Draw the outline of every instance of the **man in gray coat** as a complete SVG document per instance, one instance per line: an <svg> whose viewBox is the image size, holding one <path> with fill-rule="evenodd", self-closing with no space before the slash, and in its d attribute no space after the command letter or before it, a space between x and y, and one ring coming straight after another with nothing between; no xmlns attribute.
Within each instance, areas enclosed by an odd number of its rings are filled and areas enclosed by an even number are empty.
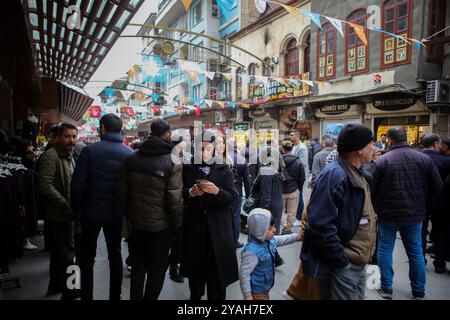
<svg viewBox="0 0 450 320"><path fill-rule="evenodd" d="M334 150L333 146L334 142L332 138L326 138L324 141L324 149L318 153L314 156L312 168L311 173L311 185L314 186L314 182L316 178L326 165L325 161L330 153Z"/></svg>

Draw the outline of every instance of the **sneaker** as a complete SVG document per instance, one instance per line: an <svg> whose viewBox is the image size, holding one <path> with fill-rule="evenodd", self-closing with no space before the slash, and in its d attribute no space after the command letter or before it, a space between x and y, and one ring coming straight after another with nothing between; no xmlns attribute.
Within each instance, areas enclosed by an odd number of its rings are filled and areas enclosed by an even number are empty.
<svg viewBox="0 0 450 320"><path fill-rule="evenodd" d="M430 246L425 249L425 253L428 254L434 254L436 252L434 243L433 245Z"/></svg>
<svg viewBox="0 0 450 320"><path fill-rule="evenodd" d="M413 296L415 300L424 300L425 298L425 292L412 291Z"/></svg>
<svg viewBox="0 0 450 320"><path fill-rule="evenodd" d="M237 250L238 249L243 247L244 245L245 244L239 241L238 242L236 245Z"/></svg>
<svg viewBox="0 0 450 320"><path fill-rule="evenodd" d="M38 247L32 244L31 243L27 238L25 241L24 248L24 250L31 251L36 250Z"/></svg>
<svg viewBox="0 0 450 320"><path fill-rule="evenodd" d="M184 278L179 274L179 269L178 265L171 265L169 268L169 276L171 280L178 283L182 283L184 282Z"/></svg>
<svg viewBox="0 0 450 320"><path fill-rule="evenodd" d="M387 299L392 300L393 293L393 289L383 288L381 288L376 291L380 294L379 295L384 299Z"/></svg>
<svg viewBox="0 0 450 320"><path fill-rule="evenodd" d="M301 226L301 222L298 220L296 220L293 225L295 227L300 227Z"/></svg>
<svg viewBox="0 0 450 320"><path fill-rule="evenodd" d="M281 233L281 235L283 235L292 234L293 232L292 231L285 228L284 227Z"/></svg>
<svg viewBox="0 0 450 320"><path fill-rule="evenodd" d="M127 269L130 273L132 270L132 269L131 265L129 265L128 264Z"/></svg>
<svg viewBox="0 0 450 320"><path fill-rule="evenodd" d="M284 290L282 294L284 299L287 300L294 300L294 298L286 291L288 290Z"/></svg>

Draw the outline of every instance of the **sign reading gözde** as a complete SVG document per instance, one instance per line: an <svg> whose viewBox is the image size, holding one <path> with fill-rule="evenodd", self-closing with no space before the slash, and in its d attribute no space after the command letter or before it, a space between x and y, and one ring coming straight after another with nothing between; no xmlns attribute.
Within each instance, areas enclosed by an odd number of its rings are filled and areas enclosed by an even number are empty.
<svg viewBox="0 0 450 320"><path fill-rule="evenodd" d="M350 104L346 103L342 103L340 104L328 104L321 107L320 106L320 111L325 114L330 115L336 115L341 114L349 110L350 108Z"/></svg>
<svg viewBox="0 0 450 320"><path fill-rule="evenodd" d="M384 94L382 97L373 99L373 106L377 109L385 111L396 111L406 109L414 105L417 101L417 97L413 95L405 93L393 93L395 94L389 93L391 94Z"/></svg>

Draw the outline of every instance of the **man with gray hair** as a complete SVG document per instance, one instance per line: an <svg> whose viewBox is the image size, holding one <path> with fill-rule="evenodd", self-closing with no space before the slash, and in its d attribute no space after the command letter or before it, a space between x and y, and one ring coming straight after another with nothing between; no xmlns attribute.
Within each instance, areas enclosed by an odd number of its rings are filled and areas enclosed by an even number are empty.
<svg viewBox="0 0 450 320"><path fill-rule="evenodd" d="M311 175L311 185L314 186L314 182L316 178L319 174L325 167L326 163L325 161L330 153L334 150L333 146L335 141L331 138L326 138L323 143L324 149L316 154L314 157L312 166Z"/></svg>

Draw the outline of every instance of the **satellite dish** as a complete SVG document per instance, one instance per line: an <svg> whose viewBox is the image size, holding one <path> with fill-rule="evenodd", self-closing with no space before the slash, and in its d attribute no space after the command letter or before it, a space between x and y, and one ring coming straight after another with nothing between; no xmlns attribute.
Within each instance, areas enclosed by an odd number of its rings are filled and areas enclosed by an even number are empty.
<svg viewBox="0 0 450 320"><path fill-rule="evenodd" d="M169 41L164 41L162 45L162 50L163 54L168 55L172 55L174 53L175 49L173 44Z"/></svg>
<svg viewBox="0 0 450 320"><path fill-rule="evenodd" d="M262 14L264 13L267 7L267 3L266 0L254 0L255 4L257 10Z"/></svg>

